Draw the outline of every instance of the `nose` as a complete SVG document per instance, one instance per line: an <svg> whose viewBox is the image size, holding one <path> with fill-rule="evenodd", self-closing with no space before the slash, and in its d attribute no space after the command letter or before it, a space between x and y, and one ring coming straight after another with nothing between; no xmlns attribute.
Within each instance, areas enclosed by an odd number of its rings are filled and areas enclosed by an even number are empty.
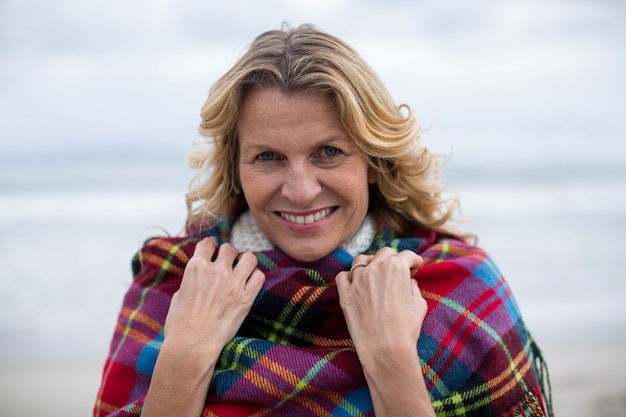
<svg viewBox="0 0 626 417"><path fill-rule="evenodd" d="M281 191L283 196L293 203L298 207L305 207L320 193L322 189L316 168L306 163L291 163L286 173Z"/></svg>

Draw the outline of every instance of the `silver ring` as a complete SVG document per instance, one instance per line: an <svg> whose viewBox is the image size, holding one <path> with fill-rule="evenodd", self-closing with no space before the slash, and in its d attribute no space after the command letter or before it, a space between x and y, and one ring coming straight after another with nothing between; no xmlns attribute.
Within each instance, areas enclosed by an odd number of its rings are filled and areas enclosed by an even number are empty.
<svg viewBox="0 0 626 417"><path fill-rule="evenodd" d="M353 271L358 268L361 267L365 267L368 265L365 263L357 263L353 265L352 265L349 272L350 272L350 276L352 276Z"/></svg>

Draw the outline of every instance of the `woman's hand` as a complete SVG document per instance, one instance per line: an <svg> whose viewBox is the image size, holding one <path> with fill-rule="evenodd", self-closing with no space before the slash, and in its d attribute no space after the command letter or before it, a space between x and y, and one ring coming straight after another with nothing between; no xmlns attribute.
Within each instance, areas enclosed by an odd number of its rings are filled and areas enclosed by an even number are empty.
<svg viewBox="0 0 626 417"><path fill-rule="evenodd" d="M223 348L235 335L249 311L264 282L264 274L256 268L257 258L251 253L247 252L238 257L238 251L228 243L221 246L216 257L217 241L213 238L206 238L197 244L194 254L186 266L180 288L173 296L165 324L164 335L164 343L184 350L199 346L206 348L209 353L219 354Z"/></svg>
<svg viewBox="0 0 626 417"><path fill-rule="evenodd" d="M221 350L235 335L249 311L265 279L264 274L256 268L257 258L250 252L238 256L237 250L230 244L222 244L217 255L217 240L208 237L197 244L194 254L187 264L179 290L173 296L165 323L164 337L141 416L201 416L209 384Z"/></svg>
<svg viewBox="0 0 626 417"><path fill-rule="evenodd" d="M434 414L421 369L417 348L417 342L427 310L427 305L419 290L417 283L411 276L411 269L419 268L423 262L421 257L410 251L396 252L390 248L382 248L374 256L359 255L354 259L352 272L345 271L338 274L336 280L341 306L370 390L376 416L429 416Z"/></svg>
<svg viewBox="0 0 626 417"><path fill-rule="evenodd" d="M420 292L415 280L411 278L411 269L419 268L423 262L420 256L410 251L397 252L387 247L380 250L373 256L359 255L353 260L353 265L366 264L363 268L358 266L351 272L341 272L336 278L341 306L345 314L351 336L359 353L370 352L375 355L386 353L389 349L408 348L415 349L420 332L422 322L427 310L427 305Z"/></svg>

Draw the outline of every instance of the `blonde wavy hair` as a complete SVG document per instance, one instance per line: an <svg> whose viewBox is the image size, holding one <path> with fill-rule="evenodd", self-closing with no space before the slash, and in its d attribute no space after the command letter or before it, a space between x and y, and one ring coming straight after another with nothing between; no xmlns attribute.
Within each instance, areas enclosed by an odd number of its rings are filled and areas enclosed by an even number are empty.
<svg viewBox="0 0 626 417"><path fill-rule="evenodd" d="M214 84L201 110L201 122L199 130L205 141L190 155L190 166L200 171L186 196L188 212L187 226L203 229L211 226L226 213L240 213L247 205L239 182L237 124L241 104L247 92L259 89L275 89L285 94L314 94L327 96L336 104L343 126L377 175L377 180L370 190L370 212L379 221L400 235L416 228L426 227L449 231L447 224L457 207L456 198L443 198L443 186L439 178L440 165L437 157L421 145L420 128L410 108L405 105L396 105L378 76L351 47L339 39L308 25L295 28L284 27L280 30L269 31L259 35L236 64Z"/></svg>

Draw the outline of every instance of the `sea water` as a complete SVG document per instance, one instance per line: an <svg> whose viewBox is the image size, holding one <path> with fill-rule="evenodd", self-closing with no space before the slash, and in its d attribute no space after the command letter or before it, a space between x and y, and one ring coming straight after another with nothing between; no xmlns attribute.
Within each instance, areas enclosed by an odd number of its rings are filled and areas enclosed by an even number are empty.
<svg viewBox="0 0 626 417"><path fill-rule="evenodd" d="M177 234L183 225L185 214L184 194L193 175L182 158L69 158L53 159L35 159L4 160L0 169L0 360L34 357L45 358L73 357L102 358L106 354L123 296L131 281L130 259L146 238L166 233ZM599 335L626 335L626 282L622 241L626 230L626 164L611 163L563 164L542 163L523 166L450 165L444 172L450 191L459 195L463 213L470 221L461 226L462 230L477 233L479 244L490 253L511 286L529 328L542 337L568 337L590 332Z"/></svg>

